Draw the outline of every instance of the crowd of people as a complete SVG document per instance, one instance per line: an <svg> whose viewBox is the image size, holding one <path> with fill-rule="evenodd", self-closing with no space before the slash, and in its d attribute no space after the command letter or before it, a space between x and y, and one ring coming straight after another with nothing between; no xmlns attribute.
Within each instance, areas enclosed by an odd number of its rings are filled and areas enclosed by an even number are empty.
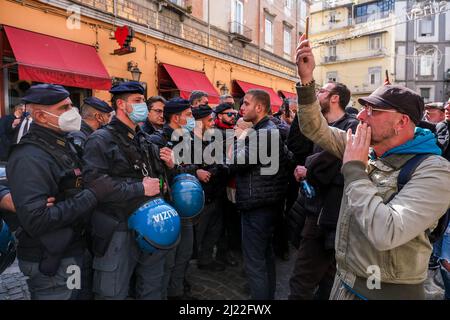
<svg viewBox="0 0 450 320"><path fill-rule="evenodd" d="M245 274L251 299L274 300L276 287L275 254L282 259L291 259L293 246L297 252L295 264L289 281L290 299L425 299L424 285L429 265L440 269L445 287L445 298L450 299L450 235L447 211L450 205L450 103L425 105L418 93L398 85L384 85L367 97L359 99L361 110L349 107L351 92L343 83L331 82L318 89L313 78L315 63L308 40L303 37L297 50L297 62L300 81L297 85L298 100L286 99L278 113L272 113L270 97L264 90L252 89L238 102L230 95L221 96L218 106L209 107L207 94L201 90L192 92L189 100L156 96L145 99L142 84L133 81L116 83L111 89L111 104L94 97L86 98L78 112L64 87L50 84L33 85L10 114L0 119L0 160L7 161L8 186L0 186L0 210L16 213L17 221L16 235L19 267L26 276L32 299L193 299L187 270L191 259L197 259L197 269L219 272L231 267ZM186 174L196 178L204 190L204 206L198 215L181 219L179 242L171 248L145 252L137 241L128 219L142 205L155 198L171 201L170 188L175 178ZM81 266L81 290L67 288L67 268L73 265ZM263 172L270 166L261 155L262 141L272 141L269 154L277 159L277 168L271 175ZM219 134L223 147L220 156L216 153L211 161L201 156L212 146L211 131ZM186 161L174 152L180 144L188 145L191 158L200 160ZM245 159L242 163L218 159Z"/></svg>

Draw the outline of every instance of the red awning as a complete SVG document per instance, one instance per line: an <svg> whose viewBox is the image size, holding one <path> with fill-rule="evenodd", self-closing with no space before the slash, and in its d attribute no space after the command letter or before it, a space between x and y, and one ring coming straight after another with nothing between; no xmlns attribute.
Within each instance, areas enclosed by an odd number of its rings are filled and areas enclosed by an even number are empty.
<svg viewBox="0 0 450 320"><path fill-rule="evenodd" d="M297 99L297 94L295 93L288 92L286 91L280 90L278 91L281 97L285 99Z"/></svg>
<svg viewBox="0 0 450 320"><path fill-rule="evenodd" d="M267 87L242 81L238 80L235 80L235 82L240 88L244 93L252 89L260 89L266 91L270 96L271 105L272 109L272 112L278 112L278 111L282 104L282 100L280 98L272 88Z"/></svg>
<svg viewBox="0 0 450 320"><path fill-rule="evenodd" d="M188 69L167 64L161 64L167 72L174 83L180 92L180 96L185 99L189 99L191 92L195 90L200 90L206 92L208 95L208 99L210 104L219 104L219 96L217 92L205 74L205 73Z"/></svg>
<svg viewBox="0 0 450 320"><path fill-rule="evenodd" d="M77 87L104 90L109 90L111 87L111 80L108 73L98 55L94 47L79 43L8 26L4 26L5 31L18 65L19 75L19 79Z"/></svg>

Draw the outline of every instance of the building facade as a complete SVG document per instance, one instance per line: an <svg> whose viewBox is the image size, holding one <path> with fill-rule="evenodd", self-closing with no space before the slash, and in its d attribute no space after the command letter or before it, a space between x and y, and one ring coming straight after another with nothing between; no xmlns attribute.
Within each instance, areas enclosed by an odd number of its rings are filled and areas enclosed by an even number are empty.
<svg viewBox="0 0 450 320"><path fill-rule="evenodd" d="M293 61L295 38L302 26L296 21L307 14L300 15L299 9L308 7L308 3L301 0L246 1L170 0L41 0L24 0L19 2L12 0L0 0L0 60L2 73L0 77L0 113L4 114L18 102L29 85L35 82L53 82L68 86L74 104L80 104L84 97L93 95L108 101L107 81L129 80L137 74L147 89L147 96L159 94L168 98L179 95L185 97L193 90L196 83L207 84L209 92L213 95L212 104L218 104L218 94L231 93L237 100L243 96L242 83L247 83L256 88L261 87L271 91L272 104L276 107L282 102L278 97L278 92L294 93L297 79L296 67ZM265 47L263 41L268 35L261 36L259 30L265 30L263 19L253 17L256 2L263 17L265 7L273 17L272 38L272 48ZM283 25L290 27L291 46L278 41ZM125 43L134 50L118 50ZM217 18L216 6L222 9L221 19ZM240 11L242 15L242 24L235 23ZM292 2L293 11L289 13L285 5ZM77 49L84 58L77 58ZM236 7L242 4L241 11ZM40 56L32 53L41 52Z"/></svg>
<svg viewBox="0 0 450 320"><path fill-rule="evenodd" d="M440 102L447 101L450 96L450 1L414 1L408 0L406 1L396 1L395 10L397 17L403 16L403 23L399 23L396 27L396 40L395 44L396 58L395 70L396 74L396 81L420 93L426 102Z"/></svg>
<svg viewBox="0 0 450 320"><path fill-rule="evenodd" d="M386 69L392 82L394 75L395 33L394 0L388 0L366 1L343 0L317 2L311 5L311 39L315 54L317 67L315 73L315 79L320 85L330 81L337 81L346 84L352 93L352 104L356 106L357 97L368 95L384 82Z"/></svg>

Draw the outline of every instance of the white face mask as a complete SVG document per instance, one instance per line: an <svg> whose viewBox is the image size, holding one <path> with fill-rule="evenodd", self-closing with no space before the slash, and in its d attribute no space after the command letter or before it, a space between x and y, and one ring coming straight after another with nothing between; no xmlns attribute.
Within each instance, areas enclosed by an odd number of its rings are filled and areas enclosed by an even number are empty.
<svg viewBox="0 0 450 320"><path fill-rule="evenodd" d="M44 110L41 110L48 114L54 116L58 118L58 125L59 129L65 132L79 131L81 127L81 117L79 113L76 108L72 107L70 110L63 113L59 116L53 114ZM58 126L56 126L49 123L49 125L56 127Z"/></svg>

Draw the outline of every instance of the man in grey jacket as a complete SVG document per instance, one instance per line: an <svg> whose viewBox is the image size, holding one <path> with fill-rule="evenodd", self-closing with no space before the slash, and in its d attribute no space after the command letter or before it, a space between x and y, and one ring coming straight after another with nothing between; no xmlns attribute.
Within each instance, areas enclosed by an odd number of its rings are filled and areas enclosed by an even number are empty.
<svg viewBox="0 0 450 320"><path fill-rule="evenodd" d="M297 63L301 84L296 85L300 104L298 114L301 131L311 140L343 161L342 171L345 183L335 242L337 269L335 281L330 299L425 299L423 284L427 276L427 268L432 249L427 233L436 226L438 220L450 206L450 163L440 156L441 152L432 133L428 130L416 127L422 116L424 106L423 99L412 90L397 85L389 85L379 88L368 97L358 100L364 106L358 115L360 122L355 134L329 127L322 115L314 92L315 84L313 77L315 62L309 42L302 35L297 51ZM406 185L398 193L397 186L398 174L403 165L417 154L430 154L417 168Z"/></svg>

